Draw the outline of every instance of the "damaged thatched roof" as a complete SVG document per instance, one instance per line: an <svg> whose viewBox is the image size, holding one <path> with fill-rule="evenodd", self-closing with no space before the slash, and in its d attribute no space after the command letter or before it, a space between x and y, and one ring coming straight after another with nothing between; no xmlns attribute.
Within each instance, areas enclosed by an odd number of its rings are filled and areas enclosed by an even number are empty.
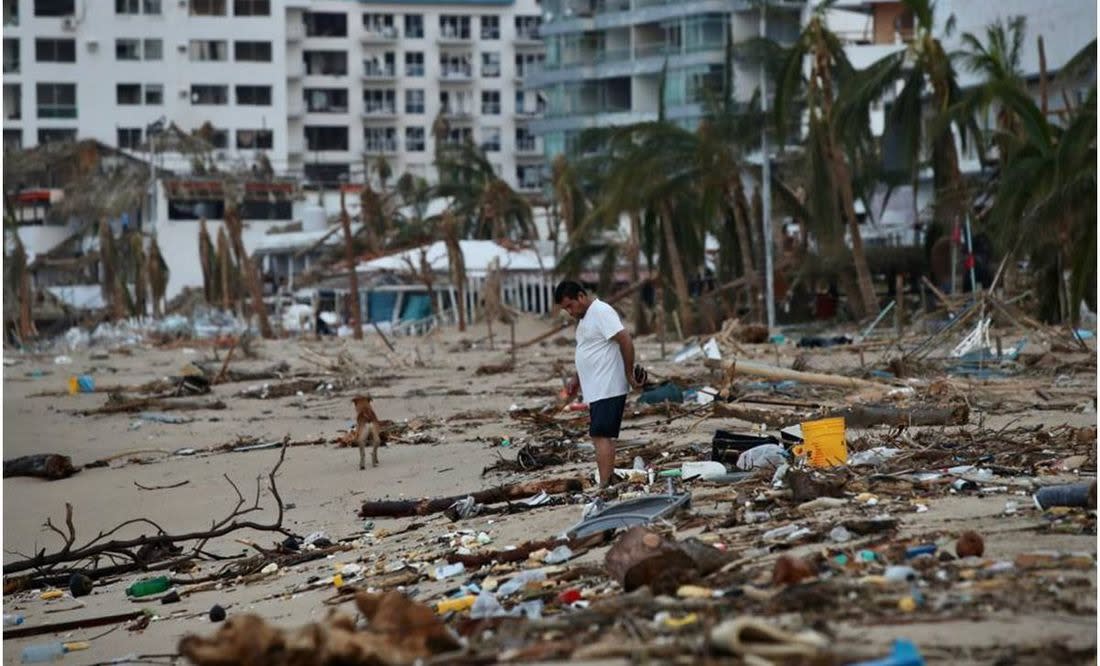
<svg viewBox="0 0 1100 666"><path fill-rule="evenodd" d="M8 189L16 189L40 187L63 189L64 199L51 207L50 214L64 220L73 216L88 222L106 218L113 218L140 208L148 190L150 175L148 163L94 140L85 141L43 144L30 149L8 155L4 162L4 179Z"/></svg>

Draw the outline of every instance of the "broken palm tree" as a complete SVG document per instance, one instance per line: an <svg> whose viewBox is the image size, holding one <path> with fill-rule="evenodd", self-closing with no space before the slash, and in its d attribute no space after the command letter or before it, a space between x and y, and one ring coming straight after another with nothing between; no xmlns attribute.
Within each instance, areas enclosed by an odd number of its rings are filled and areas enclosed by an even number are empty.
<svg viewBox="0 0 1100 666"><path fill-rule="evenodd" d="M466 284L467 278L464 258L459 240L461 231L459 222L453 211L449 209L443 213L440 231L447 249L451 282L456 291L458 326L460 332L466 332Z"/></svg>
<svg viewBox="0 0 1100 666"><path fill-rule="evenodd" d="M226 202L225 225L228 229L230 240L248 290L252 314L256 316L261 335L266 339L274 338L274 334L269 321L263 297L263 290L257 267L245 249L242 236L243 232L241 219L235 201Z"/></svg>
<svg viewBox="0 0 1100 666"><path fill-rule="evenodd" d="M345 194L342 188L340 194L340 222L344 238L345 258L347 265L350 308L350 324L353 330L353 338L358 341L363 339L362 324L363 322L361 308L356 255L354 241L351 229L351 221L345 205Z"/></svg>

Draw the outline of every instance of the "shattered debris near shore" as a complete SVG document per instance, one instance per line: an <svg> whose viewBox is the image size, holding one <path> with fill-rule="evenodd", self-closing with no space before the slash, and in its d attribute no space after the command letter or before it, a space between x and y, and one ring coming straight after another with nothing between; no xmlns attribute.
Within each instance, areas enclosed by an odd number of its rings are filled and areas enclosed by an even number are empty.
<svg viewBox="0 0 1100 666"><path fill-rule="evenodd" d="M68 363L55 363L56 353L5 356L5 663L14 663L25 648L60 641L80 664L125 659L164 663L375 664L628 660L762 664L953 663L1085 664L1096 650L1096 343L1050 329L993 331L1012 345L953 353L951 336L861 337L843 329L773 340L728 321L718 334L671 344L664 359L654 335L636 341L651 384L631 397L617 455L616 497L596 499L586 412L558 398L573 351L550 336L517 351L487 350L478 327L394 340L393 352L380 339L248 341L180 336L170 344L151 327L124 347L90 341L67 350ZM360 470L354 396L370 393L380 435L379 466ZM528 318L517 323L517 340L534 339L552 324ZM70 376L91 376L90 390L66 390ZM839 436L817 422L844 419Z"/></svg>

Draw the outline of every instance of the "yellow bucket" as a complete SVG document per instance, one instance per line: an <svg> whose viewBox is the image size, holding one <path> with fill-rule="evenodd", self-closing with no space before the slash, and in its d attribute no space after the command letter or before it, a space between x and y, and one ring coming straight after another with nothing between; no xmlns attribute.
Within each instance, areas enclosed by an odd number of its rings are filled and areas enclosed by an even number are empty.
<svg viewBox="0 0 1100 666"><path fill-rule="evenodd" d="M791 448L794 454L800 456L807 456L810 464L815 467L829 467L845 464L847 460L847 451L845 437L845 418L839 417L806 422L801 424L804 443Z"/></svg>

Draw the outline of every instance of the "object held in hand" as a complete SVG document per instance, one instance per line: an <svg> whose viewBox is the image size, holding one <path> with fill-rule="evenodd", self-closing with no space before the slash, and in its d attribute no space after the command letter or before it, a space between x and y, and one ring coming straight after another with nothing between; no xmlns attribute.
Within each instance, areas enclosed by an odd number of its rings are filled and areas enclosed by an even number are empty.
<svg viewBox="0 0 1100 666"><path fill-rule="evenodd" d="M635 385L644 385L648 379L648 374L644 367L640 364L635 364L633 370L633 377Z"/></svg>

